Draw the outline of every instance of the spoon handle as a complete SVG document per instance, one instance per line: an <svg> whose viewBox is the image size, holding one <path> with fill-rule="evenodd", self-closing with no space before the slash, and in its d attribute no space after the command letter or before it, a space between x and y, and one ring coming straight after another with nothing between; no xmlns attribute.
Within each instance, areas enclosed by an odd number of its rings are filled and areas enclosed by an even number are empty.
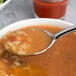
<svg viewBox="0 0 76 76"><path fill-rule="evenodd" d="M76 30L76 25L75 25L73 26L72 26L63 30L59 32L54 35L55 39L57 39L64 35L74 31Z"/></svg>

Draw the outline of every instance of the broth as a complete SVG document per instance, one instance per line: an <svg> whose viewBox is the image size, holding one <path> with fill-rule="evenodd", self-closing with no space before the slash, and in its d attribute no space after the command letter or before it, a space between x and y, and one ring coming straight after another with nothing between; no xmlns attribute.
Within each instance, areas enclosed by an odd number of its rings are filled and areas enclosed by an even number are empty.
<svg viewBox="0 0 76 76"><path fill-rule="evenodd" d="M17 56L13 54L7 52L5 54L3 53L0 58L3 59L9 60L8 61L8 65L9 63L10 67L8 71L9 72L9 76L13 75L16 76L27 76L25 75L30 76L76 76L76 35L75 33L71 33L69 34L68 34L64 36L57 40L53 46L45 52L39 55L35 56ZM64 28L52 26L48 26L44 25L45 26L40 25L42 26L31 26L34 27L41 28L53 33L55 33L63 29ZM14 62L17 57L19 59L23 62L19 65L17 63L14 65ZM24 28L20 30L25 30L25 28ZM6 54L7 53L7 56L5 56ZM12 67L13 64L14 66Z"/></svg>

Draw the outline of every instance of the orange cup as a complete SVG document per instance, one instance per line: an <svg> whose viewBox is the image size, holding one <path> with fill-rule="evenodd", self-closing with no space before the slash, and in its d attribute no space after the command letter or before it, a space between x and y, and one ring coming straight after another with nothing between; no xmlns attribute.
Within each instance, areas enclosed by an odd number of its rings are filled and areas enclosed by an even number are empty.
<svg viewBox="0 0 76 76"><path fill-rule="evenodd" d="M39 0L33 0L34 8L35 13L35 17L46 18L50 18L63 19L65 15L67 6L68 0L64 0L55 2L47 2Z"/></svg>

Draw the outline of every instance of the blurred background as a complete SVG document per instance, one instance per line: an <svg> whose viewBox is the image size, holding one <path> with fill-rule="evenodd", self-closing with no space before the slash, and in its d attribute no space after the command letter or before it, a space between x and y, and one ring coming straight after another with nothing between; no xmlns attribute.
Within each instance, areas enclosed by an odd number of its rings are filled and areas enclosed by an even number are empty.
<svg viewBox="0 0 76 76"><path fill-rule="evenodd" d="M33 1L31 0L13 0L6 6L8 7L6 7L1 11L0 12L0 29L14 22L15 22L25 19L34 18L34 14L33 5ZM68 7L66 13L65 20L73 23L76 24L76 0L69 0Z"/></svg>

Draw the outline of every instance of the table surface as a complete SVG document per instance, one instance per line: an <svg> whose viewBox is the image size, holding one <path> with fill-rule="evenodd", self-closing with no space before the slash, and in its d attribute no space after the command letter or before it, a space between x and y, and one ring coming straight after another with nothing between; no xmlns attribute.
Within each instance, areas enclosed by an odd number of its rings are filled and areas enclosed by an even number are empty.
<svg viewBox="0 0 76 76"><path fill-rule="evenodd" d="M25 19L34 18L33 11L34 11L33 8L33 4L32 0L13 0L1 11L0 12L0 29L12 23ZM65 20L75 24L76 22L76 0L69 0L68 7L66 13Z"/></svg>

